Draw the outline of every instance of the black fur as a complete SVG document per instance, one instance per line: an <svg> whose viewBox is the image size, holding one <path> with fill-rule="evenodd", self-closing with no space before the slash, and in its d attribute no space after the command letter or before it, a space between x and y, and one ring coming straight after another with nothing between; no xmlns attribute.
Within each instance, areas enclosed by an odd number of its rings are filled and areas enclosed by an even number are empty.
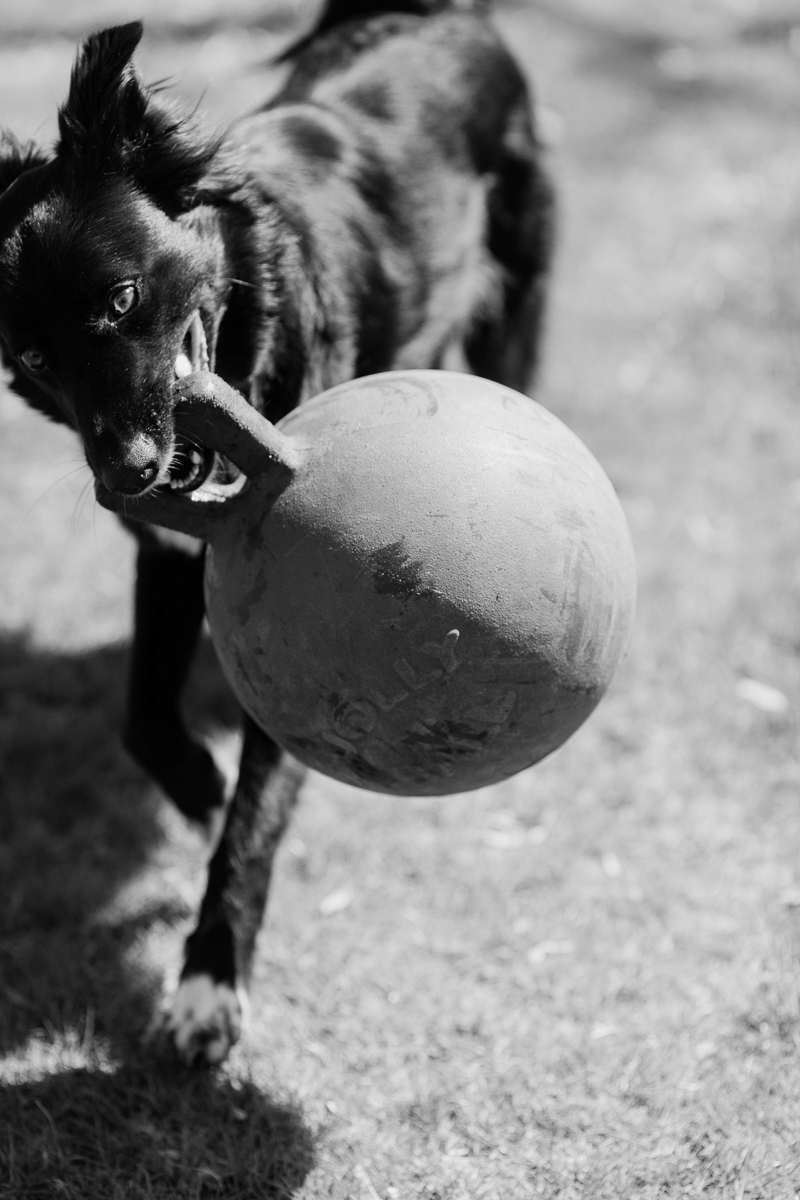
<svg viewBox="0 0 800 1200"><path fill-rule="evenodd" d="M524 390L535 367L551 239L552 199L532 127L526 81L486 20L440 0L329 0L315 29L285 53L291 70L278 96L220 137L207 136L141 83L130 61L143 31L138 22L104 31L88 39L76 60L53 154L6 138L0 145L0 351L14 390L52 419L67 422L81 434L88 462L108 491L132 497L156 485L190 486L195 468L174 429L175 364L191 351L199 367L198 330L202 326L211 367L275 420L309 396L357 375L400 367L460 366ZM224 781L208 751L187 733L180 714L180 697L202 621L202 546L155 528L138 528L139 556L126 744L188 817L209 822L224 803ZM238 783L214 859L197 929L188 942L183 982L202 976L231 988L248 976L275 849L295 799L300 774L265 735L248 721ZM194 1028L178 1000L174 1034L185 1058L219 1058L236 1032L229 995Z"/></svg>

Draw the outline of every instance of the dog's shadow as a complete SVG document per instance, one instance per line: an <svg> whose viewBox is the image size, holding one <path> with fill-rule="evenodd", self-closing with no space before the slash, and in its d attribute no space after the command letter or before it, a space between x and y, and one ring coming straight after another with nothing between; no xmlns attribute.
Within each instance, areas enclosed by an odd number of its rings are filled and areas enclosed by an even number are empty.
<svg viewBox="0 0 800 1200"><path fill-rule="evenodd" d="M161 982L139 950L146 936L186 917L186 905L168 888L151 890L132 907L118 904L121 891L135 886L163 839L159 796L118 746L126 655L121 647L73 655L35 650L21 637L0 638L0 1130L0 1194L18 1195L183 1195L290 1196L300 1187L313 1161L312 1136L297 1112L233 1077L186 1071L141 1041L158 1003ZM204 654L197 679L206 722L235 720L233 707L218 680L211 653Z"/></svg>

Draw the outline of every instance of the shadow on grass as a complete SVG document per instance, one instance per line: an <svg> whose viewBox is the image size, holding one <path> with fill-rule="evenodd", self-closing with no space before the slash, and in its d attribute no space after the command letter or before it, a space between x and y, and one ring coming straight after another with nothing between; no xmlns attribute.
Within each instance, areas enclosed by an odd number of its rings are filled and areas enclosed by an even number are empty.
<svg viewBox="0 0 800 1200"><path fill-rule="evenodd" d="M74 655L40 652L18 637L0 640L0 1055L0 1197L177 1197L182 1196L291 1197L302 1182L312 1162L312 1136L294 1110L224 1076L191 1073L142 1051L141 1037L155 1010L162 984L156 973L132 964L131 953L154 927L185 920L188 910L167 888L139 899L132 914L113 904L121 889L143 871L162 839L158 795L119 747L126 655L120 647ZM206 649L195 683L195 714L205 724L230 722L236 714Z"/></svg>
<svg viewBox="0 0 800 1200"><path fill-rule="evenodd" d="M312 1137L293 1109L268 1102L252 1084L236 1085L229 1080L166 1066L122 1067L110 1073L82 1069L7 1088L0 1095L0 1127L4 1128L0 1159L6 1158L0 1178L0 1195L20 1200L58 1196L86 1200L113 1198L234 1197L244 1200L288 1200L301 1186L313 1162Z"/></svg>

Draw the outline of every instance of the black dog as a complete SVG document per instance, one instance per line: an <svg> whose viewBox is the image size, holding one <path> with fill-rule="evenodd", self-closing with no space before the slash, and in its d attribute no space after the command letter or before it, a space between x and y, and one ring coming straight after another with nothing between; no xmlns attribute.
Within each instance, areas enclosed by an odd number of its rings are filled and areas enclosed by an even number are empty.
<svg viewBox="0 0 800 1200"><path fill-rule="evenodd" d="M0 350L14 390L43 413L78 430L97 480L116 496L135 497L155 487L191 490L227 466L208 451L183 443L174 431L175 380L201 368L216 371L275 421L310 395L358 375L402 367L465 369L524 390L534 368L551 238L551 195L532 128L528 94L520 71L483 17L435 0L330 0L315 30L284 56L292 67L280 94L218 139L202 135L142 86L130 63L142 31L137 22L89 37L74 66L68 99L59 114L59 140L52 155L7 137L0 145ZM246 720L239 778L211 866L198 924L190 939L168 1026L185 1061L219 1062L240 1033L246 984L268 890L271 862L301 781L301 769L252 723ZM185 731L179 699L203 618L201 545L153 527L139 526L135 622L125 743L186 816L211 825L224 811L225 781L208 751Z"/></svg>

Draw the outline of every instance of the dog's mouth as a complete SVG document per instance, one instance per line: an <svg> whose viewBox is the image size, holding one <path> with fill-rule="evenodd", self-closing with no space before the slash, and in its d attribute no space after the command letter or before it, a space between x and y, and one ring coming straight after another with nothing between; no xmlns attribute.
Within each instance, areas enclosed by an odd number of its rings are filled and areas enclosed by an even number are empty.
<svg viewBox="0 0 800 1200"><path fill-rule="evenodd" d="M172 454L165 483L173 492L188 493L195 491L206 483L211 482L225 486L235 482L241 474L237 467L222 455L209 448L189 440L177 430ZM208 371L210 363L207 338L199 310L194 315L186 333L181 351L174 361L174 373L177 381L197 371Z"/></svg>
<svg viewBox="0 0 800 1200"><path fill-rule="evenodd" d="M174 492L184 493L191 492L202 486L210 477L215 466L216 453L208 448L190 444L179 435L176 438L171 461L168 470L167 486Z"/></svg>

